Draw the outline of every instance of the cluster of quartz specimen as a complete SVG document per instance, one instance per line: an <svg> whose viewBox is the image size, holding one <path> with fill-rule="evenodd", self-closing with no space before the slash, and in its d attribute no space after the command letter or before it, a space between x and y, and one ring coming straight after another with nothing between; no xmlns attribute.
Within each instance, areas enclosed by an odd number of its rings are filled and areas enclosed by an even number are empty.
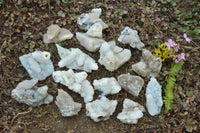
<svg viewBox="0 0 200 133"><path fill-rule="evenodd" d="M67 39L71 39L73 36L73 34L68 30L64 28L60 28L57 24L51 24L48 28L47 32L48 33L44 34L43 39L44 43L54 43L63 41Z"/></svg>
<svg viewBox="0 0 200 133"><path fill-rule="evenodd" d="M141 112L145 112L145 110L143 106L139 104L138 103L126 98L123 103L123 109L121 113L119 113L117 117L121 122L131 124L137 124L139 118L143 117L143 113Z"/></svg>
<svg viewBox="0 0 200 133"><path fill-rule="evenodd" d="M157 77L161 69L162 65L162 60L158 57L156 57L153 55L152 54L149 50L145 49L142 50L142 55L143 59L141 59L141 61L137 63L132 65L132 70L133 70L138 74L144 77L148 77L152 76Z"/></svg>
<svg viewBox="0 0 200 133"><path fill-rule="evenodd" d="M98 70L98 66L94 59L89 56L81 51L80 49L76 48L74 48L66 49L62 47L57 44L56 45L58 52L59 55L61 59L58 64L58 66L62 68L62 67L66 67L70 69L83 70L87 72L91 72L93 70Z"/></svg>
<svg viewBox="0 0 200 133"><path fill-rule="evenodd" d="M93 83L95 89L100 91L103 93L100 95L104 96L110 94L117 94L121 89L121 87L117 81L114 77L110 77L112 78L103 78L98 80L94 80Z"/></svg>
<svg viewBox="0 0 200 133"><path fill-rule="evenodd" d="M82 33L78 32L76 33L76 37L80 43L80 45L81 45L87 50L91 52L95 52L101 47L102 43L106 42L102 39L102 27L101 23L96 23L92 25L86 33Z"/></svg>
<svg viewBox="0 0 200 133"><path fill-rule="evenodd" d="M108 42L103 43L101 47L99 53L100 51L100 59L97 61L102 65L104 65L107 70L112 71L116 70L122 65L130 59L131 55L131 51L127 49L123 49L117 46L116 46L114 41L113 41L106 43Z"/></svg>
<svg viewBox="0 0 200 133"><path fill-rule="evenodd" d="M35 52L27 54L27 55L20 56L19 58L23 66L27 71L29 74L31 78L36 78L34 79L42 80L46 79L46 77L50 76L53 72L54 71L54 67L52 61L50 59L50 53L45 51L44 52L40 51L35 51Z"/></svg>
<svg viewBox="0 0 200 133"><path fill-rule="evenodd" d="M161 87L162 87L153 76L152 76L147 86L146 92L145 97L146 95L146 104L149 114L153 116L156 115L160 114L161 109L163 104L162 96L162 92Z"/></svg>
<svg viewBox="0 0 200 133"><path fill-rule="evenodd" d="M81 104L76 102L74 102L74 101L70 95L68 93L61 89L58 89L58 96L56 98L55 104L57 105L63 117L64 116L70 116L77 115L81 108Z"/></svg>
<svg viewBox="0 0 200 133"><path fill-rule="evenodd" d="M53 96L48 94L47 92L48 88L47 86L39 87L34 86L36 85L38 81L37 79L33 79L31 80L25 80L19 83L16 88L12 90L12 98L13 98L20 103L24 103L30 106L34 106L33 107L42 105L43 104L48 104L53 101Z"/></svg>
<svg viewBox="0 0 200 133"><path fill-rule="evenodd" d="M88 80L86 80L87 76L87 73L85 72L74 73L73 70L69 69L68 71L57 71L53 72L53 74L52 75L55 82L60 83L66 86L71 90L79 94L84 98L84 102L86 103L91 101L92 100L93 100L94 89L93 88Z"/></svg>
<svg viewBox="0 0 200 133"><path fill-rule="evenodd" d="M121 87L134 96L138 96L141 90L143 85L144 85L144 81L141 77L137 76L130 75L129 73L127 74L122 74L119 76L118 77L118 81L121 86Z"/></svg>
<svg viewBox="0 0 200 133"><path fill-rule="evenodd" d="M98 122L102 120L106 120L109 119L109 118L114 112L117 105L117 100L111 100L107 99L104 95L103 97L100 98L102 99L98 99L92 102L86 104L86 115L90 117L96 122Z"/></svg>
<svg viewBox="0 0 200 133"><path fill-rule="evenodd" d="M142 43L138 35L138 32L135 30L130 29L132 28L126 27L125 27L123 31L121 33L120 38L119 36L118 41L124 44L129 44L132 48L136 48L140 50L145 46L144 43Z"/></svg>
<svg viewBox="0 0 200 133"><path fill-rule="evenodd" d="M102 12L102 9L100 8L95 8L97 9L92 9L91 12L86 14L86 13L81 14L78 19L78 24L80 28L84 30L88 30L92 25L99 22L102 26L102 29L104 29L108 27L108 25L103 22L102 19L99 18Z"/></svg>

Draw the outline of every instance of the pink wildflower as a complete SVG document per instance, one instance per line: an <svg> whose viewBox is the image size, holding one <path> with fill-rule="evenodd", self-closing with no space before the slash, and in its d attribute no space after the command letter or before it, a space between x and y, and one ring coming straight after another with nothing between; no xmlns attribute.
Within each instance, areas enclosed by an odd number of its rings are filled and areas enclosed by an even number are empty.
<svg viewBox="0 0 200 133"><path fill-rule="evenodd" d="M175 63L177 63L182 60L185 60L185 55L186 54L182 53L178 55L174 55L173 58L174 62L175 60Z"/></svg>
<svg viewBox="0 0 200 133"><path fill-rule="evenodd" d="M184 35L183 35L186 41L189 43L191 42L191 39L187 37L187 34L185 32Z"/></svg>
<svg viewBox="0 0 200 133"><path fill-rule="evenodd" d="M178 45L171 39L169 39L167 43L166 41L166 46L168 47L168 51L170 51L170 48L174 48L177 50L174 51L178 50L179 47L175 48L176 46Z"/></svg>

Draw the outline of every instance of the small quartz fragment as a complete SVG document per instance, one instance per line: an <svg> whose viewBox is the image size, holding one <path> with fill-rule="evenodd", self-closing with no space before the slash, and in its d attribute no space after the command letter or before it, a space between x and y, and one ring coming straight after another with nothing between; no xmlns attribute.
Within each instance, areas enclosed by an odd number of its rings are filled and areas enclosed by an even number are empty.
<svg viewBox="0 0 200 133"><path fill-rule="evenodd" d="M142 43L138 35L138 32L135 30L130 29L132 28L126 27L125 28L121 33L120 38L119 36L118 41L124 44L129 44L131 47L136 48L140 50L145 46L144 43Z"/></svg>
<svg viewBox="0 0 200 133"><path fill-rule="evenodd" d="M43 51L35 51L35 52L24 55L19 57L20 61L25 69L26 69L29 74L30 77L33 78L40 80L42 80L46 79L46 77L50 76L53 72L54 71L54 67L52 61L50 59L50 53L45 51L41 52Z"/></svg>
<svg viewBox="0 0 200 133"><path fill-rule="evenodd" d="M112 42L104 42L101 47L99 53L100 51L100 59L97 61L102 65L104 65L107 70L112 71L116 70L126 62L130 59L131 55L131 51L128 49L123 49L120 47L116 46L114 41L110 41Z"/></svg>
<svg viewBox="0 0 200 133"><path fill-rule="evenodd" d="M83 70L87 72L91 72L93 70L98 70L98 66L94 59L89 56L81 51L80 49L76 48L74 48L66 49L62 47L57 44L56 45L57 49L60 57L61 59L58 64L58 66L62 68L62 67L66 67L70 69Z"/></svg>
<svg viewBox="0 0 200 133"><path fill-rule="evenodd" d="M95 8L97 9L92 9L92 10L91 12L86 14L86 13L81 14L78 19L78 24L80 28L84 30L88 30L92 25L96 23L100 23L102 27L102 29L104 29L108 27L108 25L103 22L102 19L99 18L102 12L102 9L100 8Z"/></svg>
<svg viewBox="0 0 200 133"><path fill-rule="evenodd" d="M102 92L101 96L104 96L110 94L117 94L121 89L121 87L117 81L114 77L110 77L112 78L103 78L98 80L94 80L93 83L95 89L100 91Z"/></svg>
<svg viewBox="0 0 200 133"><path fill-rule="evenodd" d="M53 101L53 96L47 93L48 87L46 85L42 87L36 87L35 84L37 84L38 80L36 79L33 79L29 80L25 80L19 83L16 88L12 90L12 98L13 98L20 103L24 103L30 106L34 106L33 107L42 105L43 104L48 104Z"/></svg>
<svg viewBox="0 0 200 133"><path fill-rule="evenodd" d="M142 52L143 59L141 59L141 61L137 63L132 65L132 70L133 70L138 74L144 77L148 77L152 76L157 77L161 69L162 65L162 60L158 57L156 57L153 55L152 54L149 50L145 49L143 49Z"/></svg>
<svg viewBox="0 0 200 133"><path fill-rule="evenodd" d="M109 118L114 112L117 105L117 100L111 100L107 99L104 95L103 97L100 97L102 98L98 100L98 99L92 102L86 104L86 115L90 117L96 122L98 122L102 120L106 120L109 119Z"/></svg>
<svg viewBox="0 0 200 133"><path fill-rule="evenodd" d="M87 76L87 73L85 72L74 73L73 70L69 69L68 71L57 71L53 72L53 78L55 82L60 83L66 86L71 90L79 94L84 98L84 102L86 103L91 101L93 100L94 90L92 86L88 80L86 80Z"/></svg>
<svg viewBox="0 0 200 133"><path fill-rule="evenodd" d="M143 112L145 112L145 110L143 106L138 103L126 98L123 103L123 109L121 113L119 113L117 117L121 122L129 124L137 124L138 120L138 119L143 117Z"/></svg>
<svg viewBox="0 0 200 133"><path fill-rule="evenodd" d="M57 24L51 24L48 28L46 35L45 33L43 39L44 43L54 43L63 41L67 39L71 39L73 36L73 34L68 30L64 28L60 28Z"/></svg>
<svg viewBox="0 0 200 133"><path fill-rule="evenodd" d="M118 81L121 86L121 87L134 96L138 96L141 90L143 85L144 85L144 81L141 77L137 76L130 75L129 73L127 74L122 74L119 76L118 77Z"/></svg>
<svg viewBox="0 0 200 133"><path fill-rule="evenodd" d="M146 101L146 106L150 115L152 116L160 114L163 103L162 96L162 92L161 87L162 87L153 76L152 76L147 86L145 97L146 96L147 103Z"/></svg>
<svg viewBox="0 0 200 133"><path fill-rule="evenodd" d="M64 116L68 116L66 117L70 116L77 115L81 108L81 104L76 102L74 102L74 101L70 95L68 93L61 89L58 89L58 96L56 98L55 104L57 105L63 117Z"/></svg>

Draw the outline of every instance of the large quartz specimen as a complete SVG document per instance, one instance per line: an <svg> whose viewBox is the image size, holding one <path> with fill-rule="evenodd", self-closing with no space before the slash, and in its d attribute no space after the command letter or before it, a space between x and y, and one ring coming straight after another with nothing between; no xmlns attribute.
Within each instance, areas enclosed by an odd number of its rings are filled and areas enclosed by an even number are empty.
<svg viewBox="0 0 200 133"><path fill-rule="evenodd" d="M57 24L51 24L48 28L47 32L48 33L44 34L43 39L44 43L54 43L63 41L67 39L71 39L73 36L73 34L68 30L64 28L60 28Z"/></svg>
<svg viewBox="0 0 200 133"><path fill-rule="evenodd" d="M41 52L43 51L35 51L35 52L24 55L19 57L20 60L23 66L27 71L28 72L30 77L33 78L40 80L42 80L46 79L46 77L50 76L53 72L54 71L54 67L52 61L50 59L50 53L45 51Z"/></svg>
<svg viewBox="0 0 200 133"><path fill-rule="evenodd" d="M114 112L117 105L117 100L111 100L107 99L104 95L103 97L100 98L102 99L98 99L92 102L86 104L86 115L90 117L96 122L98 122L102 120L106 120L109 119L109 118Z"/></svg>
<svg viewBox="0 0 200 133"><path fill-rule="evenodd" d="M138 96L141 90L143 85L144 85L144 81L141 77L137 76L131 75L129 73L127 74L122 74L119 76L118 77L118 82L121 86L121 87L134 96Z"/></svg>
<svg viewBox="0 0 200 133"><path fill-rule="evenodd" d="M99 18L102 12L102 9L100 8L95 8L97 9L92 9L91 12L86 14L86 13L81 14L78 18L78 24L80 28L84 30L88 30L92 25L96 23L100 23L102 25L102 29L104 29L108 27L108 25L103 22L102 19Z"/></svg>
<svg viewBox="0 0 200 133"><path fill-rule="evenodd" d="M110 77L112 78L103 78L98 80L94 80L93 83L93 85L95 89L100 91L102 92L101 96L104 96L110 94L117 94L121 89L121 87L117 81L114 77Z"/></svg>
<svg viewBox="0 0 200 133"><path fill-rule="evenodd" d="M62 47L57 44L56 45L57 49L60 57L61 59L58 64L58 66L62 68L62 67L66 67L70 69L83 70L87 72L91 72L93 70L98 70L98 66L94 59L89 56L81 51L80 49L76 48L74 48L66 49Z"/></svg>
<svg viewBox="0 0 200 133"><path fill-rule="evenodd" d="M123 103L123 109L121 113L119 113L117 117L121 122L129 124L137 124L138 120L138 119L143 117L143 112L145 112L145 110L143 106L138 103L126 98Z"/></svg>
<svg viewBox="0 0 200 133"><path fill-rule="evenodd" d="M124 44L129 44L132 48L136 48L140 50L145 46L144 43L142 43L138 35L138 32L135 30L130 29L132 28L126 27L125 27L123 31L121 33L120 38L119 36L118 41Z"/></svg>
<svg viewBox="0 0 200 133"><path fill-rule="evenodd" d="M162 65L162 60L158 57L156 57L153 55L152 54L149 50L145 49L142 50L142 55L143 59L141 59L141 61L137 63L132 65L132 70L133 70L138 74L144 77L148 77L152 76L157 77L161 69Z"/></svg>
<svg viewBox="0 0 200 133"><path fill-rule="evenodd" d="M162 96L162 92L161 87L162 87L153 76L152 76L147 86L146 92L145 97L146 95L146 106L150 115L152 116L160 114L163 103Z"/></svg>
<svg viewBox="0 0 200 133"><path fill-rule="evenodd" d="M100 53L100 59L97 61L102 65L104 65L107 70L112 71L116 70L126 62L130 59L131 55L131 51L128 49L123 49L120 47L116 46L114 41L109 41L111 42L104 42L101 47L99 51Z"/></svg>
<svg viewBox="0 0 200 133"><path fill-rule="evenodd" d="M53 78L55 82L60 83L66 86L71 90L79 94L84 98L84 102L86 103L91 101L93 100L94 90L92 86L88 80L86 80L87 76L87 73L85 72L74 73L73 70L69 69L68 71L57 71L53 72Z"/></svg>
<svg viewBox="0 0 200 133"><path fill-rule="evenodd" d="M58 96L56 98L55 104L57 105L63 117L64 116L70 116L77 115L81 108L81 104L76 102L74 102L74 101L70 95L68 93L61 89L58 89Z"/></svg>
<svg viewBox="0 0 200 133"><path fill-rule="evenodd" d="M30 80L25 80L19 83L16 88L12 90L12 95L11 93L12 98L13 98L20 103L24 103L30 106L34 106L33 107L42 105L43 104L48 104L53 101L53 96L47 93L48 87L49 86L36 87L35 84L37 84L38 80L36 79L32 79Z"/></svg>

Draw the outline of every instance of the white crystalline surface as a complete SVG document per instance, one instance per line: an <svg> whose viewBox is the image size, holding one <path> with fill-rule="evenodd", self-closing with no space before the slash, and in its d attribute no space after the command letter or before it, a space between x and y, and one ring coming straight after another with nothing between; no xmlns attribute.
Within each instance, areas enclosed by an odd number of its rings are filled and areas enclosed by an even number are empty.
<svg viewBox="0 0 200 133"><path fill-rule="evenodd" d="M143 106L139 104L138 103L126 98L123 103L123 109L121 113L119 113L117 117L121 122L131 124L137 124L139 118L143 117L143 113L141 113L145 111L145 110Z"/></svg>
<svg viewBox="0 0 200 133"><path fill-rule="evenodd" d="M96 122L98 122L102 120L106 120L109 119L109 118L114 112L117 105L117 100L110 100L103 96L103 97L100 98L102 99L96 100L94 101L86 104L86 115L90 117Z"/></svg>
<svg viewBox="0 0 200 133"><path fill-rule="evenodd" d="M99 51L100 53L100 59L97 61L102 65L104 65L107 70L112 71L116 70L126 62L130 59L131 55L131 51L127 49L123 49L117 46L116 46L114 41L112 41L107 43L108 42L103 43Z"/></svg>
<svg viewBox="0 0 200 133"><path fill-rule="evenodd" d="M74 102L74 101L70 95L68 93L61 89L58 89L58 96L56 98L55 104L57 105L63 117L64 116L70 116L77 115L81 108L81 104L76 102Z"/></svg>
<svg viewBox="0 0 200 133"><path fill-rule="evenodd" d="M60 57L61 59L58 64L58 66L62 68L62 67L66 67L70 69L83 70L87 72L91 72L93 70L98 70L98 66L94 59L89 56L81 51L80 49L76 48L74 48L66 49L62 47L57 44L56 45L57 49Z"/></svg>
<svg viewBox="0 0 200 133"><path fill-rule="evenodd" d="M30 106L34 106L33 107L42 105L43 104L48 104L53 101L53 96L47 93L48 87L46 86L40 87L36 87L35 84L37 84L38 80L37 79L34 79L30 80L25 80L19 83L16 88L12 90L12 98L13 98L20 103L24 103Z"/></svg>
<svg viewBox="0 0 200 133"><path fill-rule="evenodd" d="M52 61L50 59L50 53L45 51L41 52L43 51L35 51L35 52L25 55L19 57L20 61L25 69L26 69L29 74L30 77L33 78L40 80L42 80L46 79L46 77L50 76L53 72L54 71L54 67Z"/></svg>
<svg viewBox="0 0 200 133"><path fill-rule="evenodd" d="M73 34L68 30L64 28L60 28L57 24L53 24L49 26L46 35L45 33L43 39L44 43L54 43L63 41L67 39L71 39L73 36Z"/></svg>
<svg viewBox="0 0 200 133"><path fill-rule="evenodd" d="M124 44L129 44L131 47L136 48L140 50L145 46L144 43L143 44L139 38L138 33L136 30L132 30L132 29L128 27L124 27L126 28L121 32L120 38L119 36L118 41Z"/></svg>
<svg viewBox="0 0 200 133"><path fill-rule="evenodd" d="M71 90L79 94L84 98L84 102L86 103L91 101L93 100L94 90L89 81L87 79L86 81L87 75L87 73L85 72L74 73L73 70L69 69L68 71L57 71L53 72L53 78L55 82L60 83L66 86Z"/></svg>
<svg viewBox="0 0 200 133"><path fill-rule="evenodd" d="M146 95L146 106L150 115L152 116L160 114L163 103L162 96L162 92L161 87L162 87L157 81L154 77L151 77L151 78L147 86L146 92L145 97Z"/></svg>
<svg viewBox="0 0 200 133"><path fill-rule="evenodd" d="M152 76L157 77L162 67L162 60L158 57L156 57L153 55L152 54L149 50L145 49L143 49L142 52L143 59L141 59L141 61L137 63L132 65L132 69L138 74L144 77L148 77L150 78Z"/></svg>
<svg viewBox="0 0 200 133"><path fill-rule="evenodd" d="M95 8L97 9L92 9L92 10L91 12L86 14L86 13L81 14L78 19L78 22L77 22L80 28L84 30L88 30L92 25L96 23L100 23L102 25L102 29L104 29L108 27L108 25L103 22L102 19L99 18L102 12L102 9L100 8Z"/></svg>
<svg viewBox="0 0 200 133"><path fill-rule="evenodd" d="M121 89L121 87L117 81L114 77L110 77L112 78L103 78L98 80L94 80L93 83L95 89L101 91L103 96L110 94L117 94Z"/></svg>
<svg viewBox="0 0 200 133"><path fill-rule="evenodd" d="M94 24L90 27L86 33L88 36L96 38L102 38L102 27L101 23L96 23Z"/></svg>

